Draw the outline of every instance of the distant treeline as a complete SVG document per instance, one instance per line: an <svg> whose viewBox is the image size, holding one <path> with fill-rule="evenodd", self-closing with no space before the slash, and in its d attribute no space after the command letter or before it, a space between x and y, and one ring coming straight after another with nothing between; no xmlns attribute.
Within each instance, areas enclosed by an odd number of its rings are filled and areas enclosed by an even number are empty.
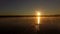
<svg viewBox="0 0 60 34"><path fill-rule="evenodd" d="M38 16L36 15L0 15L0 17L36 17ZM37 17L60 17L60 15L41 15L39 16Z"/></svg>

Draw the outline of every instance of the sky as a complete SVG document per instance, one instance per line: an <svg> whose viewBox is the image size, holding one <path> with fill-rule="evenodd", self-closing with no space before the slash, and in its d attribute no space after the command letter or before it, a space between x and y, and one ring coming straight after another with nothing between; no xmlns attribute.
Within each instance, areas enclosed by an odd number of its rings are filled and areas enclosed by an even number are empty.
<svg viewBox="0 0 60 34"><path fill-rule="evenodd" d="M60 0L0 0L0 15L34 15L36 11L42 12L40 13L43 15L53 15L60 14Z"/></svg>

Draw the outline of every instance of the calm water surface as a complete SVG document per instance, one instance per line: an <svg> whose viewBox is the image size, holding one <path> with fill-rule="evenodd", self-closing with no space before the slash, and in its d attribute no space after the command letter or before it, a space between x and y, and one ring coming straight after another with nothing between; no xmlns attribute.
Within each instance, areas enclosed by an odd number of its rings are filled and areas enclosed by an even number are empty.
<svg viewBox="0 0 60 34"><path fill-rule="evenodd" d="M6 34L6 32L13 33L18 33L23 34L28 33L29 34L33 34L44 33L42 34L47 33L55 33L53 32L59 33L60 31L60 17L42 17L40 18L40 22L41 24L39 26L40 29L37 33L35 30L35 26L37 22L37 18L35 17L2 17L4 18L0 18L0 30L1 32L5 32Z"/></svg>

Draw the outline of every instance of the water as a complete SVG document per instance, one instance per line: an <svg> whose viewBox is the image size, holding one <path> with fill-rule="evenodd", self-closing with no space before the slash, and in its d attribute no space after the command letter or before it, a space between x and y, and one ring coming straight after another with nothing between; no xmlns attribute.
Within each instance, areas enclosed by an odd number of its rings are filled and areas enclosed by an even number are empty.
<svg viewBox="0 0 60 34"><path fill-rule="evenodd" d="M49 34L53 33L54 34L58 34L60 31L60 17L41 17L40 22L42 23L40 24L39 25L39 31L36 31L35 27L37 22L37 18L35 17L4 17L0 18L0 29L1 33L2 33L15 34L13 33L18 34L41 34L39 33L44 34Z"/></svg>

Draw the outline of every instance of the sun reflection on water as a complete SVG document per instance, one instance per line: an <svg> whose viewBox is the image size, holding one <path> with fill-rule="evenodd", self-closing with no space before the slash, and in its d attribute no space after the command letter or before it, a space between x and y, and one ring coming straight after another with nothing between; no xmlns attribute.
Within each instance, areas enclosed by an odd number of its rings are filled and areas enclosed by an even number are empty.
<svg viewBox="0 0 60 34"><path fill-rule="evenodd" d="M41 13L37 12L37 24L40 24L40 14Z"/></svg>
<svg viewBox="0 0 60 34"><path fill-rule="evenodd" d="M35 26L36 30L36 32L40 30L39 25L41 24L40 21L40 15L41 15L39 11L37 11L37 22Z"/></svg>

